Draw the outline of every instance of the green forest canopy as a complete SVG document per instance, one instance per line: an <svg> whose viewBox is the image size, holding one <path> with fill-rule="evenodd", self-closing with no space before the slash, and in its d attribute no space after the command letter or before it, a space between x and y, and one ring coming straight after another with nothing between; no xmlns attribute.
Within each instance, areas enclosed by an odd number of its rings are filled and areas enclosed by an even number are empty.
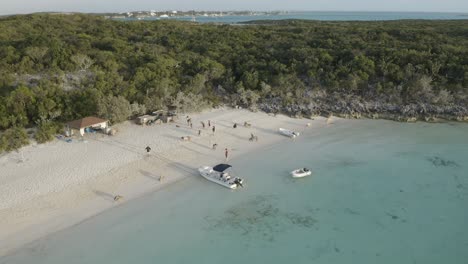
<svg viewBox="0 0 468 264"><path fill-rule="evenodd" d="M211 101L221 100L219 91L228 94L250 92L262 97L268 96L287 97L287 103L304 100L303 93L315 89L367 96L391 98L400 105L424 99L420 92L450 95L451 100L442 103L453 103L459 98L465 98L468 90L468 23L464 21L412 21L346 22L292 21L254 22L242 25L220 25L173 21L144 21L122 22L91 15L35 14L0 18L0 129L35 125L42 120L66 121L85 116L100 113L99 102L115 101L131 104L138 112L155 110L168 104L180 93L199 95Z"/></svg>

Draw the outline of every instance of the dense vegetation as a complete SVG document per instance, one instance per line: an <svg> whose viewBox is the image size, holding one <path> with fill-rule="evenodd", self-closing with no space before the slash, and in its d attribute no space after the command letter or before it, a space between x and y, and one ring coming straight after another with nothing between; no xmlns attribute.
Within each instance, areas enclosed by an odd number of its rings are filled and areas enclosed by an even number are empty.
<svg viewBox="0 0 468 264"><path fill-rule="evenodd" d="M464 116L466 112L468 88L468 22L462 21L327 22L301 21L254 22L247 25L219 25L172 21L145 21L125 22L109 20L96 16L35 14L24 16L13 16L0 19L0 131L10 129L2 137L23 127L38 126L44 131L55 131L55 126L47 123L66 121L89 115L101 115L117 122L136 114L163 108L170 104L176 104L190 110L187 106L209 102L213 104L225 102L247 106L260 105L263 110L298 112L305 114L354 111L354 106L367 102L377 102L370 111L379 112L380 103L387 107L421 105L439 114L441 106L445 116ZM42 134L41 142L50 138ZM338 101L339 107L328 107Z"/></svg>

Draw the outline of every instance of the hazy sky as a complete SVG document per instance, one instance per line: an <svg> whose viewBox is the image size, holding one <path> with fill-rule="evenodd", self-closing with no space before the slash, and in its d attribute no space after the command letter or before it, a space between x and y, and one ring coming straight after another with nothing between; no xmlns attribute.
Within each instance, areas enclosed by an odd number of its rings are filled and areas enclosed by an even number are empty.
<svg viewBox="0 0 468 264"><path fill-rule="evenodd" d="M173 9L180 10L290 10L327 11L329 10L338 11L414 11L437 12L463 12L468 13L468 0L0 0L0 14L28 13L46 11L85 12L116 12L146 10L169 10Z"/></svg>

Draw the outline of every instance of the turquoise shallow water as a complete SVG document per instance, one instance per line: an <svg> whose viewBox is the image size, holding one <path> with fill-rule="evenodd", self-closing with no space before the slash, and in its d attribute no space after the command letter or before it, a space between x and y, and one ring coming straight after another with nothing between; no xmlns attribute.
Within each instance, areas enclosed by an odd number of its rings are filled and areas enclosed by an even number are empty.
<svg viewBox="0 0 468 264"><path fill-rule="evenodd" d="M81 224L31 244L13 255L0 259L0 263L201 263L284 263L291 260L297 263L438 263L464 264L468 258L468 130L468 124L404 124L387 121L358 120L341 122L319 130L309 130L294 142L288 140L232 161L236 173L246 178L247 187L238 191L229 191L196 175L157 193L151 194L104 213ZM312 168L314 175L303 179L292 179L287 175L290 170L304 166Z"/></svg>

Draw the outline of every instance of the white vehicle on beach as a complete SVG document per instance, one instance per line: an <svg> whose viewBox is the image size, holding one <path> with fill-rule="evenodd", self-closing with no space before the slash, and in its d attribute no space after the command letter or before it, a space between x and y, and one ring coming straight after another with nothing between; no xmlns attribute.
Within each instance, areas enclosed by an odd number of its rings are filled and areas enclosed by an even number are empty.
<svg viewBox="0 0 468 264"><path fill-rule="evenodd" d="M241 187L243 187L243 181L241 178L237 177L232 178L226 170L232 167L231 165L227 164L219 164L213 167L205 166L201 167L198 169L201 175L205 178L211 181L231 189L235 189L240 186Z"/></svg>
<svg viewBox="0 0 468 264"><path fill-rule="evenodd" d="M281 134L291 138L295 138L300 135L300 134L301 133L290 130L282 128L279 128L279 131Z"/></svg>
<svg viewBox="0 0 468 264"><path fill-rule="evenodd" d="M312 172L309 169L305 168L299 168L301 169L297 169L291 172L292 177L295 178L300 178L305 177L311 175Z"/></svg>

